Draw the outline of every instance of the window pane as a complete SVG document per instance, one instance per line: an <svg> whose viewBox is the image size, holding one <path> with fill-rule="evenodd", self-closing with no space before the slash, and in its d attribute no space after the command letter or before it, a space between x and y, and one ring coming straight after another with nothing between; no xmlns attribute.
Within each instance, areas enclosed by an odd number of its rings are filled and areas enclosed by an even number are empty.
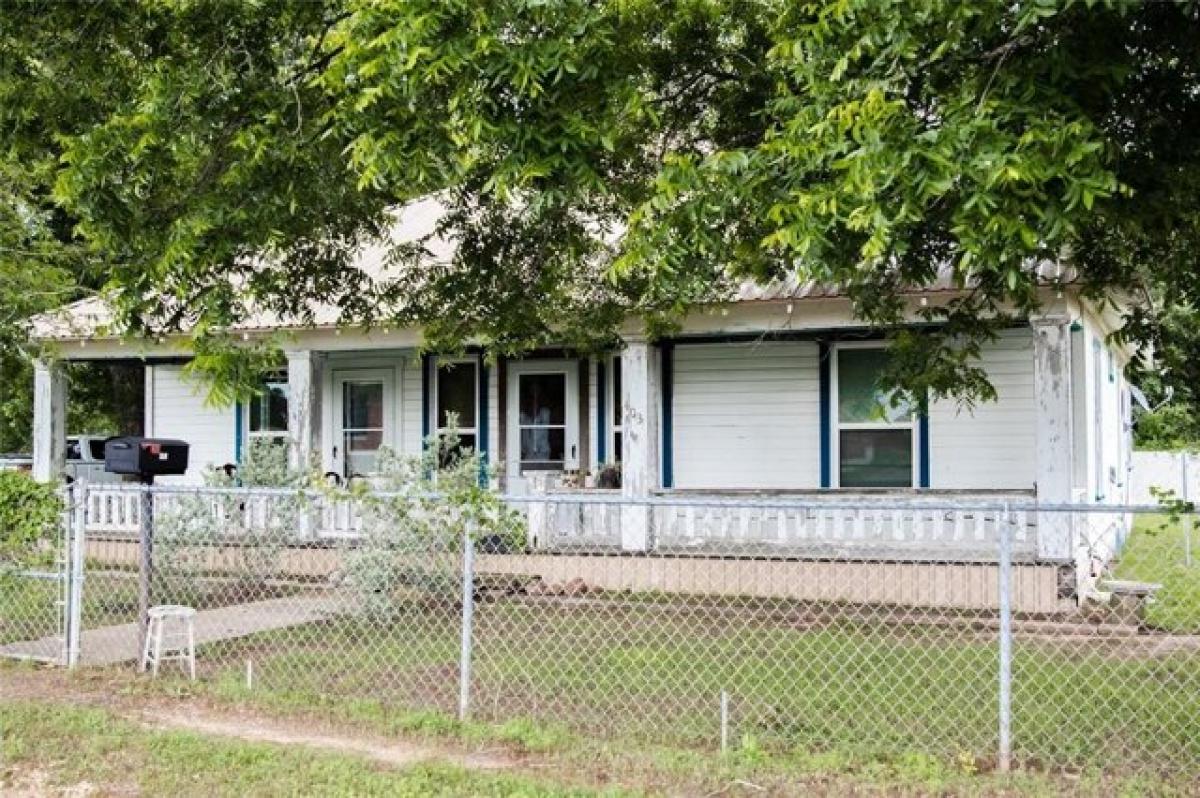
<svg viewBox="0 0 1200 798"><path fill-rule="evenodd" d="M346 431L344 437L346 472L345 476L350 477L369 474L376 470L377 454L382 442L382 431Z"/></svg>
<svg viewBox="0 0 1200 798"><path fill-rule="evenodd" d="M444 446L440 451L439 466L443 468L449 467L455 460L461 457L467 456L475 450L476 446L476 434L467 433L458 435L458 445L454 447Z"/></svg>
<svg viewBox="0 0 1200 798"><path fill-rule="evenodd" d="M521 429L520 438L520 459L523 466L531 463L536 464L542 464L547 467L560 468L564 464L565 442L565 428L542 428L528 429Z"/></svg>
<svg viewBox="0 0 1200 798"><path fill-rule="evenodd" d="M88 444L92 460L105 461L105 456L104 452L105 444L105 440L91 440Z"/></svg>
<svg viewBox="0 0 1200 798"><path fill-rule="evenodd" d="M286 384L276 384L268 385L268 412L267 423L269 431L276 432L286 432L288 424L288 392Z"/></svg>
<svg viewBox="0 0 1200 798"><path fill-rule="evenodd" d="M358 452L376 451L382 444L382 432L377 430L371 431L361 431L345 432L346 451L351 453Z"/></svg>
<svg viewBox="0 0 1200 798"><path fill-rule="evenodd" d="M346 458L346 477L351 478L373 474L377 469L377 452L355 454L347 453Z"/></svg>
<svg viewBox="0 0 1200 798"><path fill-rule="evenodd" d="M907 407L892 408L889 404L889 393L881 390L878 385L879 378L887 364L887 354L884 349L838 349L838 420L845 423L888 421L898 421L906 419L911 413Z"/></svg>
<svg viewBox="0 0 1200 798"><path fill-rule="evenodd" d="M449 415L454 414L457 418L457 426L461 428L474 428L476 424L476 365L471 363L459 363L440 365L438 372L438 401L437 418L439 427L449 426Z"/></svg>
<svg viewBox="0 0 1200 798"><path fill-rule="evenodd" d="M379 382L345 382L343 390L343 428L348 429L360 429L383 428L383 384Z"/></svg>
<svg viewBox="0 0 1200 798"><path fill-rule="evenodd" d="M893 487L913 487L913 474L912 431L908 429L896 430L844 430L839 434L840 476L840 486L852 488Z"/></svg>
<svg viewBox="0 0 1200 798"><path fill-rule="evenodd" d="M287 417L288 387L286 382L270 381L263 384L262 392L251 397L249 408L249 431L254 432L287 432Z"/></svg>
<svg viewBox="0 0 1200 798"><path fill-rule="evenodd" d="M566 379L564 374L532 374L519 376L519 420L521 425L565 424L566 412Z"/></svg>
<svg viewBox="0 0 1200 798"><path fill-rule="evenodd" d="M250 432L259 432L264 430L263 412L263 398L257 394L251 397L249 407L249 428Z"/></svg>
<svg viewBox="0 0 1200 798"><path fill-rule="evenodd" d="M612 461L616 463L622 463L622 432L614 432L613 441L613 456Z"/></svg>
<svg viewBox="0 0 1200 798"><path fill-rule="evenodd" d="M614 426L621 426L623 422L622 405L622 381L621 360L620 356L612 358L613 380L613 415L612 422Z"/></svg>

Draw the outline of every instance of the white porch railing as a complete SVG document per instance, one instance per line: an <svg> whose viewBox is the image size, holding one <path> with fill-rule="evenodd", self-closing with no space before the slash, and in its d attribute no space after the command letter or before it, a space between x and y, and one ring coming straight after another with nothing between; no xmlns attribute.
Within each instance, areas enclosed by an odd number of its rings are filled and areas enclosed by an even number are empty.
<svg viewBox="0 0 1200 798"><path fill-rule="evenodd" d="M90 535L103 537L136 538L139 533L143 492L136 488L113 489L93 487L87 491L86 527ZM279 492L248 492L235 496L228 493L184 492L155 495L156 512L163 511L165 502L184 497L206 501L215 516L229 518L231 526L246 528L263 528L271 524L280 498ZM355 538L360 534L362 521L356 501L349 499L334 499L318 496L309 498L294 530L294 539L300 542ZM240 517L229 517L235 513Z"/></svg>
<svg viewBox="0 0 1200 798"><path fill-rule="evenodd" d="M118 491L99 490L89 489L86 494L86 528L89 534L105 536L137 537L139 528L141 493L128 490Z"/></svg>
<svg viewBox="0 0 1200 798"><path fill-rule="evenodd" d="M978 549L981 553L994 551L1003 517L1001 512L972 509L924 509L917 505L903 509L884 507L822 507L818 505L795 508L676 506L659 508L655 515L655 540L660 546L693 547L739 545L770 545L787 548L813 548L836 547L842 550L855 548L936 549L938 553L956 549ZM1031 552L1035 550L1036 525L1025 510L1017 510L1012 513L1014 551Z"/></svg>
<svg viewBox="0 0 1200 798"><path fill-rule="evenodd" d="M651 508L649 538L655 550L702 550L773 549L818 553L859 553L939 556L991 555L995 550L1004 518L1000 510L974 508L967 497L959 500L963 507L946 509L950 500L890 499L838 496L779 497L774 503L761 497L739 499L718 495L663 494ZM530 536L541 548L562 548L622 545L623 516L632 508L621 503L619 491L548 491L529 505ZM1032 556L1038 552L1036 512L1016 508L1011 513L1014 554ZM1029 496L1011 496L1013 503L1028 501ZM1002 502L1006 497L990 497L991 504Z"/></svg>
<svg viewBox="0 0 1200 798"><path fill-rule="evenodd" d="M1104 516L1058 514L1065 524L1052 524L1039 530L1038 511L1029 505L1029 496L893 497L814 494L778 497L667 493L639 502L622 497L618 490L555 490L511 500L527 517L530 547L543 550L607 549L730 552L929 559L985 559L994 553L1006 516L1012 524L1014 556L1065 560L1075 548L1068 541L1066 558L1039 544L1039 533L1069 534L1075 542L1090 540L1089 527L1112 522ZM297 544L357 539L363 527L359 501L308 493L300 510L280 515L281 501L296 501L295 492L272 490L219 491L155 490L156 514L166 514L183 498L211 506L211 514L227 520L230 530L287 526ZM96 537L137 538L143 488L94 486L87 493L86 518L88 533ZM1012 502L1008 516L1001 509Z"/></svg>

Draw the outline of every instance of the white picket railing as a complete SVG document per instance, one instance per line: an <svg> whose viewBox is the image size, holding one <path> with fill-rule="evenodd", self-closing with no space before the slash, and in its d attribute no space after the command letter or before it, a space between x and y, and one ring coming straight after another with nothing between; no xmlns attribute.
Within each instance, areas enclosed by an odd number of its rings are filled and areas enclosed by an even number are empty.
<svg viewBox="0 0 1200 798"><path fill-rule="evenodd" d="M92 489L86 492L87 501L86 510L86 527L89 534L104 536L137 537L139 527L141 494L133 491L101 491Z"/></svg>
<svg viewBox="0 0 1200 798"><path fill-rule="evenodd" d="M754 501L717 503L704 495L675 496L672 503L652 507L650 537L655 548L689 550L775 547L792 550L873 550L877 552L928 550L929 555L978 553L985 554L994 551L1003 520L1001 511L973 509L965 498L962 509L926 508L916 501L873 507L870 498L860 501L846 497L808 497L795 506L786 506L796 498L765 506ZM596 503L587 503L587 492L549 491L529 506L530 537L544 548L621 546L624 506L603 495ZM1036 513L1021 509L1012 511L1014 552L1033 555L1037 550Z"/></svg>
<svg viewBox="0 0 1200 798"><path fill-rule="evenodd" d="M655 515L655 540L661 546L695 547L733 545L772 545L789 548L836 546L843 548L921 548L994 550L1002 520L1000 512L971 509L874 508L868 505L853 508L812 506L799 508L719 507L688 505L657 508ZM1012 515L1014 545L1018 550L1034 548L1035 533L1028 511L1016 510Z"/></svg>
<svg viewBox="0 0 1200 798"><path fill-rule="evenodd" d="M143 493L139 490L90 489L87 493L86 524L89 535L102 537L137 538L139 531ZM294 531L296 540L311 539L317 540L354 538L360 533L362 521L355 502L349 499L335 500L320 497L312 500L311 512L301 514ZM231 519L231 524L246 528L264 528L270 525L279 497L275 495L247 493L239 496L195 494L205 497L218 517L225 517L233 513L241 513L241 518ZM164 496L156 497L156 512L164 509ZM167 494L166 501L178 498L186 494Z"/></svg>
<svg viewBox="0 0 1200 798"><path fill-rule="evenodd" d="M969 496L959 499L963 506L956 509L948 499L906 500L837 496L790 497L776 502L694 494L665 494L646 507L623 501L619 491L551 491L513 502L526 514L531 545L542 550L629 547L622 537L636 523L648 527L645 548L688 551L730 551L767 548L813 554L866 554L965 558L994 551L1003 521L1003 512L972 506ZM203 497L217 517L228 518L230 528L257 529L285 523L295 527L293 540L316 543L359 538L364 524L357 500L312 496L304 511L278 518L280 493L247 491L243 493L156 493L156 513L164 513L182 496ZM141 489L89 489L86 515L88 532L95 536L135 538L139 528ZM1011 510L1015 555L1038 554L1037 513L1026 508Z"/></svg>

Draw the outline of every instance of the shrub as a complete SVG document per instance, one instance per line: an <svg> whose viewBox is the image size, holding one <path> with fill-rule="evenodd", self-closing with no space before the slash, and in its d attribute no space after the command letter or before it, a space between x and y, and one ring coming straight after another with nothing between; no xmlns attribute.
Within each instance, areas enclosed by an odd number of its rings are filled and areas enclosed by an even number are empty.
<svg viewBox="0 0 1200 798"><path fill-rule="evenodd" d="M0 471L0 566L37 560L47 553L61 523L62 501L55 486L36 482L27 473L18 471Z"/></svg>
<svg viewBox="0 0 1200 798"><path fill-rule="evenodd" d="M506 505L486 484L490 476L476 451L461 448L457 433L451 430L429 440L422 457L403 457L389 451L380 452L378 476L373 480L373 489L352 490L362 509L362 535L345 553L345 577L354 600L354 612L377 619L391 617L412 600L454 602L461 598L460 569L463 539L469 537L478 549L490 551L524 550L527 536L523 516Z"/></svg>

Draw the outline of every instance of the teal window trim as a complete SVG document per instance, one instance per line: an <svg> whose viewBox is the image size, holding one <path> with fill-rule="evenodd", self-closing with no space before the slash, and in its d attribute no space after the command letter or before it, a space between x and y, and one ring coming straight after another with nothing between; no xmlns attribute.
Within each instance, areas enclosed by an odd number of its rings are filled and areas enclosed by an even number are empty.
<svg viewBox="0 0 1200 798"><path fill-rule="evenodd" d="M243 462L246 432L245 428L246 424L246 411L244 405L241 401L237 401L234 406L235 426L235 462L238 466Z"/></svg>

